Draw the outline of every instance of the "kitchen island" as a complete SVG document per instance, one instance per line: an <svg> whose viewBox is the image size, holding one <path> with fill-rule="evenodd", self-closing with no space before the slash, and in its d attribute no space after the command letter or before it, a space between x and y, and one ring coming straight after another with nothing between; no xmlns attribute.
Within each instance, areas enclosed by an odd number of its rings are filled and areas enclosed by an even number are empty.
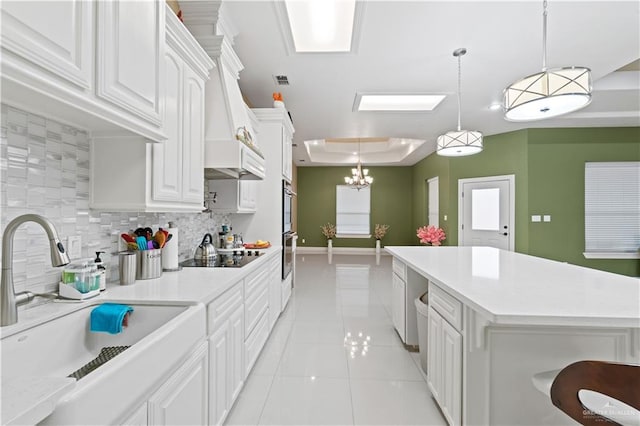
<svg viewBox="0 0 640 426"><path fill-rule="evenodd" d="M540 372L560 369L575 361L589 359L634 363L640 363L640 280L596 270L488 247L385 247L394 257L394 272L409 269L428 281L429 290L427 363L428 385L450 424L573 424L572 420L552 405L549 398L534 388L531 377ZM407 280L406 287L423 285ZM414 301L405 299L405 307L413 305Z"/></svg>

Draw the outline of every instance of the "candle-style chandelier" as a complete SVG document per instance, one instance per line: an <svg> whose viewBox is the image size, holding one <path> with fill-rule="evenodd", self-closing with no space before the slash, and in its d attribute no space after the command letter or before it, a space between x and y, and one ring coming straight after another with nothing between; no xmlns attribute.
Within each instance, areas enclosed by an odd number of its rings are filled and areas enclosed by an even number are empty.
<svg viewBox="0 0 640 426"><path fill-rule="evenodd" d="M358 161L355 168L351 168L352 176L346 176L344 179L346 184L358 190L369 186L373 182L373 178L368 175L368 169L363 169L360 159L360 139L358 139Z"/></svg>

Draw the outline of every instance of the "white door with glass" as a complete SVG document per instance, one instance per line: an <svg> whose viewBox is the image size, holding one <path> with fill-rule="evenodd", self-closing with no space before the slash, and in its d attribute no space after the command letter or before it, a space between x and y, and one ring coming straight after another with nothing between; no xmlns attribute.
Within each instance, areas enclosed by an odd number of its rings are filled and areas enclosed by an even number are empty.
<svg viewBox="0 0 640 426"><path fill-rule="evenodd" d="M515 198L515 175L460 179L458 184L459 202L459 246L488 246L513 251L515 238L514 232Z"/></svg>

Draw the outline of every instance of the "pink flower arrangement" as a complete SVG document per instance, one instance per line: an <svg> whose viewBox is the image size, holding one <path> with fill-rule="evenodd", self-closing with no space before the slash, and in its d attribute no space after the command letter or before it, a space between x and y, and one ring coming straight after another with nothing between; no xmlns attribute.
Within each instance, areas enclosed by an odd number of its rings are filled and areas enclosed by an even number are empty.
<svg viewBox="0 0 640 426"><path fill-rule="evenodd" d="M417 236L422 244L430 244L433 246L440 246L442 241L446 239L446 235L443 229L432 225L428 226L424 226L417 229Z"/></svg>

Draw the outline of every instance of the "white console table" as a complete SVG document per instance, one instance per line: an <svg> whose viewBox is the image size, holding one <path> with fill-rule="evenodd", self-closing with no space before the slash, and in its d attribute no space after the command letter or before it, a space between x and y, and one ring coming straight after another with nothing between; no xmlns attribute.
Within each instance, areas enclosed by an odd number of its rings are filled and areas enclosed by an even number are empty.
<svg viewBox="0 0 640 426"><path fill-rule="evenodd" d="M589 359L634 363L640 363L640 280L633 278L507 251L485 247L386 247L387 251L413 271L429 281L428 358L428 385L450 424L514 425L523 424L575 424L570 418L554 407L549 399L534 388L531 378L541 371L558 370L575 361Z"/></svg>

